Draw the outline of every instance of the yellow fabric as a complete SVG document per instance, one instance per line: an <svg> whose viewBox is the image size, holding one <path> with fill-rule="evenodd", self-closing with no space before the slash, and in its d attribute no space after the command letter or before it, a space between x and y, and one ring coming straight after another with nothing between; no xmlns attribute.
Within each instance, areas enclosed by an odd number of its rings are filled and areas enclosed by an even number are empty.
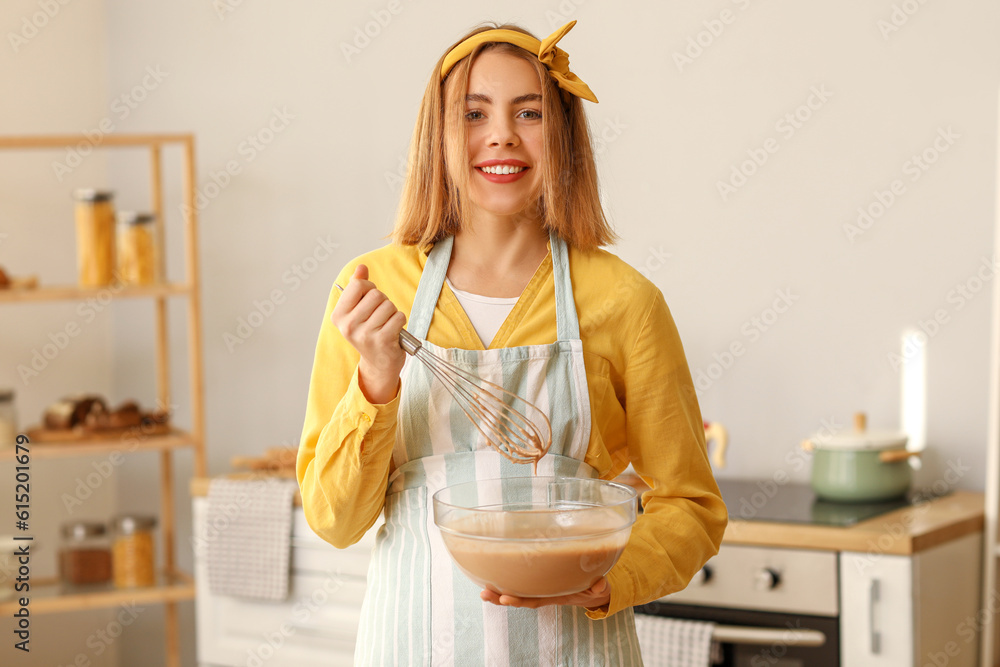
<svg viewBox="0 0 1000 667"><path fill-rule="evenodd" d="M569 54L554 45L576 24L575 20L566 24L544 40L540 41L529 35L516 31L501 29L488 30L474 35L460 43L449 52L442 63L441 76L442 81L457 62L471 54L477 46L490 42L503 42L515 45L537 55L539 61L546 65L550 75L560 88L578 97L598 104L598 100L587 84L569 70Z"/></svg>
<svg viewBox="0 0 1000 667"><path fill-rule="evenodd" d="M707 458L703 423L681 342L662 294L650 281L613 255L602 250L585 252L570 248L570 272L580 324L593 423L586 459L604 480L616 477L631 463L652 490L642 495L644 511L634 526L625 552L607 577L611 585L611 604L587 613L596 619L682 589L706 560L717 552L728 518ZM307 521L317 534L341 549L359 540L378 518L384 503L395 437L398 396L386 405L370 405L359 388L357 374L358 354L329 321L340 292L334 288L330 293L317 344L296 471ZM550 254L540 266L489 347L509 347L552 343L556 337L554 282ZM336 279L345 286L359 262L368 265L371 279L407 316L427 257L417 247L389 245L353 260ZM483 350L482 343L450 288L444 285L427 336L437 346Z"/></svg>

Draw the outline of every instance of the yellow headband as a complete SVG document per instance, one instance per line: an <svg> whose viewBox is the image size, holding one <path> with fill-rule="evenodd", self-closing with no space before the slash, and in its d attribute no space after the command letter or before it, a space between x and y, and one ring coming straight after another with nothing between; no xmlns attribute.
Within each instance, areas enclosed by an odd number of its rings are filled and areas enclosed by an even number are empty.
<svg viewBox="0 0 1000 667"><path fill-rule="evenodd" d="M455 64L463 58L471 54L476 47L484 43L493 42L503 42L512 44L537 55L539 61L547 67L550 75L560 88L578 97L597 103L597 98L585 82L581 80L569 70L569 58L567 53L554 45L576 24L575 20L566 24L542 41L523 33L511 30L495 29L478 33L460 43L448 53L442 65L441 76L442 81Z"/></svg>

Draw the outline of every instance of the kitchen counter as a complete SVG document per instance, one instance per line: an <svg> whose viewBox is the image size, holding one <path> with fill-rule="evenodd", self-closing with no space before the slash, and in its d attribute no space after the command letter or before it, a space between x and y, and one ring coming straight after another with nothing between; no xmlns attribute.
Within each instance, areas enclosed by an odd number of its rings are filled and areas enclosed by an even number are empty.
<svg viewBox="0 0 1000 667"><path fill-rule="evenodd" d="M871 552L882 554L911 555L964 536L981 532L984 525L984 494L976 492L956 491L945 496L905 507L847 527L731 519L724 536L725 544L842 551Z"/></svg>

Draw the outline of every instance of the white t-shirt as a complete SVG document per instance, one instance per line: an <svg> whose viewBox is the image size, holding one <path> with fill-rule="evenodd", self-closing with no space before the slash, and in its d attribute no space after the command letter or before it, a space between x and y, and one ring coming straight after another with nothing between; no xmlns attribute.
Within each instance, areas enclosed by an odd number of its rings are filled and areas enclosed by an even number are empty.
<svg viewBox="0 0 1000 667"><path fill-rule="evenodd" d="M507 298L489 297L474 294L456 289L446 277L446 282L456 297L469 318L484 346L488 347L518 300L518 297Z"/></svg>

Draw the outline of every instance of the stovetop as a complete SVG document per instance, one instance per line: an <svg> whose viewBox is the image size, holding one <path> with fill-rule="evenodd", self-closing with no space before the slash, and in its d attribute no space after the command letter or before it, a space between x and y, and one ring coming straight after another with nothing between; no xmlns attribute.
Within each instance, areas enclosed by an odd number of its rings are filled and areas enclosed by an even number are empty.
<svg viewBox="0 0 1000 667"><path fill-rule="evenodd" d="M819 499L808 484L791 483L779 484L771 480L753 480L719 479L718 484L731 519L738 520L814 524L846 527L897 509L912 505L921 500L927 500L926 495L915 492L897 499L878 502L856 503L839 503Z"/></svg>

